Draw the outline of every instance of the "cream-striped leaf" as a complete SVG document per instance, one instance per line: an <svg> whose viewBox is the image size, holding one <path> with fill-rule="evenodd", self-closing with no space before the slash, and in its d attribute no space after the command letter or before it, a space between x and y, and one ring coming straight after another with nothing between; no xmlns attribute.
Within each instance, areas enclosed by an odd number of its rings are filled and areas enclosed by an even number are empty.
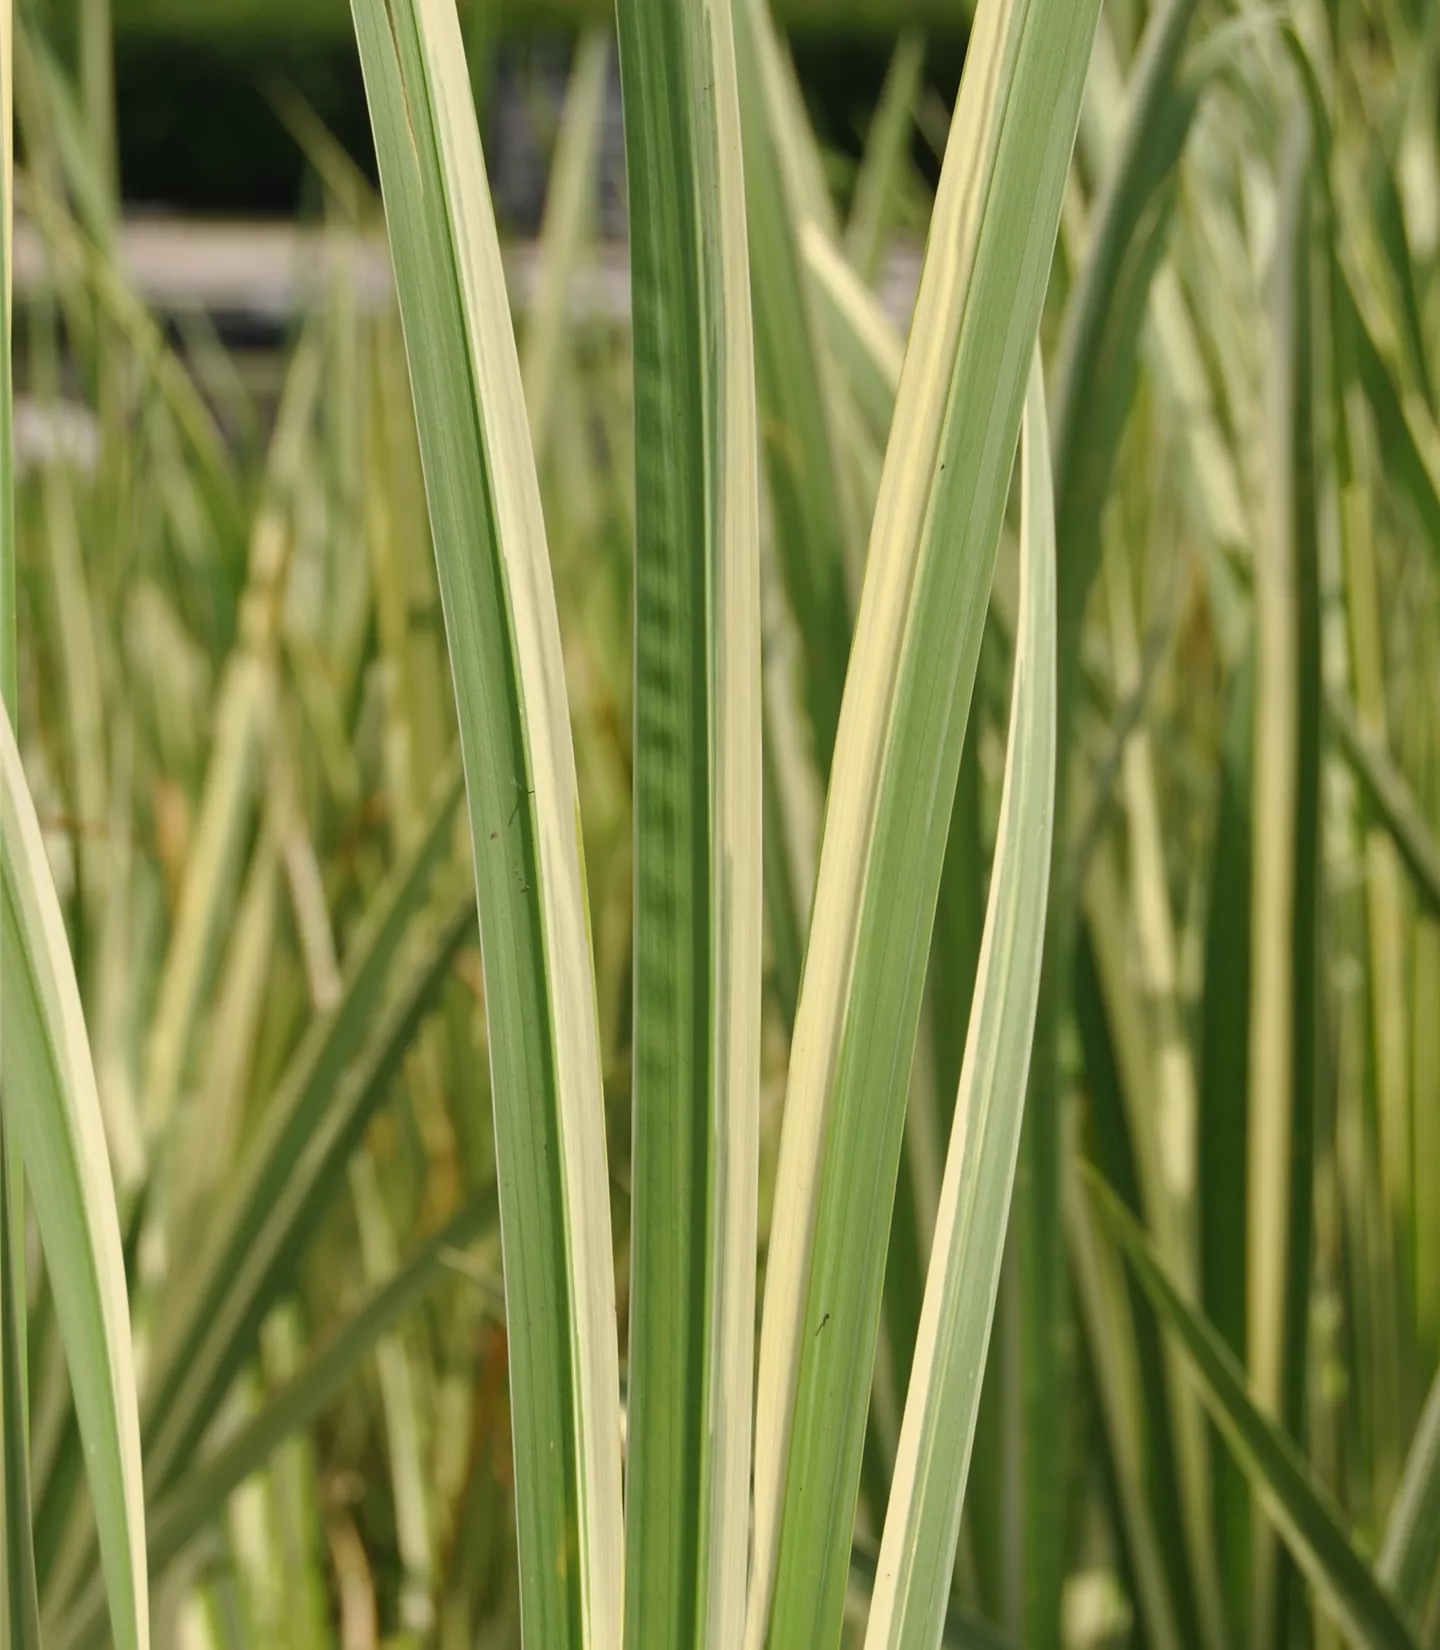
<svg viewBox="0 0 1440 1650"><path fill-rule="evenodd" d="M951 132L879 494L842 714L789 1078L766 1287L757 1417L755 1541L746 1643L832 1645L839 1633L891 1212L928 946L998 536L1014 463L1026 378L1049 270L1099 0L994 0L978 13Z"/></svg>
<svg viewBox="0 0 1440 1650"><path fill-rule="evenodd" d="M943 1629L1006 1231L1033 1036L1048 893L1048 870L1054 814L1056 719L1055 523L1042 371L1037 351L1031 373L1024 420L1020 607L1009 745L986 924L936 1228L866 1639L867 1650L934 1650Z"/></svg>
<svg viewBox="0 0 1440 1650"><path fill-rule="evenodd" d="M626 1645L731 1647L741 1631L748 1538L758 1168L761 941L759 515L754 372L738 88L730 0L620 0L618 15L629 185L636 430L634 1118L627 1494Z"/></svg>
<svg viewBox="0 0 1440 1650"><path fill-rule="evenodd" d="M623 1570L618 1362L600 1060L573 754L552 578L496 230L454 0L354 0L353 9L373 127L410 370L460 725L484 957L508 1321L522 1617L526 1643L550 1650L614 1650L620 1638Z"/></svg>
<svg viewBox="0 0 1440 1650"><path fill-rule="evenodd" d="M38 823L8 716L0 717L0 859L0 986L5 1004L0 1066L6 1124L18 1141L41 1238L82 1437L110 1604L112 1630L118 1650L148 1650L149 1613L138 1414L121 1237L89 1047L65 930Z"/></svg>

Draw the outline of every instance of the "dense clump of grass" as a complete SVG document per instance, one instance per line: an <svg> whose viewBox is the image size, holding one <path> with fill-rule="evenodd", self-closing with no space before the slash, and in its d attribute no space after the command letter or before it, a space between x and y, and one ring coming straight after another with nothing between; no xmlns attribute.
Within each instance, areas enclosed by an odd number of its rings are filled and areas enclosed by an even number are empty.
<svg viewBox="0 0 1440 1650"><path fill-rule="evenodd" d="M1135 1643L1163 1650L1440 1643L1440 410L1434 399L1440 198L1430 24L1419 10L1297 2L1284 16L1188 1L979 0L954 111L925 91L923 39L901 38L858 172L839 195L765 0L618 0L631 236L629 324L577 315L612 40L581 40L556 140L532 302L512 316L453 0L352 0L382 184L378 197L297 98L282 109L323 185L325 259L270 396L196 315L164 328L133 292L119 248L105 7L81 6L76 61L1 0L0 760L4 919L0 1054L0 1642L22 1646L512 1645L579 1650ZM875 295L888 253L926 247L907 327ZM374 305L343 248L388 233L395 297ZM10 306L16 223L44 250L44 278ZM911 160L917 139L944 155L933 200ZM16 440L12 376L48 442Z"/></svg>

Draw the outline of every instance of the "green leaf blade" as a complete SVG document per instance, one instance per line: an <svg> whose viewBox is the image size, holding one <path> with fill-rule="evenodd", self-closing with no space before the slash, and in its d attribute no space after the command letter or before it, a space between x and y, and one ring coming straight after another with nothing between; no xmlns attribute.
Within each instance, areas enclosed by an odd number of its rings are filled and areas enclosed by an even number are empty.
<svg viewBox="0 0 1440 1650"><path fill-rule="evenodd" d="M620 0L619 21L630 201L636 432L635 1057L626 1578L626 1645L732 1644L738 1635L747 1557L759 1115L761 877L759 544L755 401L738 91L729 0L689 0L671 8Z"/></svg>
<svg viewBox="0 0 1440 1650"><path fill-rule="evenodd" d="M1037 1003L1054 813L1056 715L1054 498L1046 433L1043 380L1037 350L1025 410L1021 531L1021 607L1009 749L988 911L949 1154L866 1642L875 1648L934 1646L945 1622L963 1499L999 1280Z"/></svg>
<svg viewBox="0 0 1440 1650"><path fill-rule="evenodd" d="M494 219L453 0L356 0L353 9L377 150L421 445L464 755L486 982L507 1304L524 1636L539 1645L614 1650L620 1639L623 1576L618 1358L597 1019L585 904L575 774L551 573Z"/></svg>
<svg viewBox="0 0 1440 1650"><path fill-rule="evenodd" d="M116 1643L120 1650L149 1650L149 1610L138 1416L123 1257L102 1121L81 1007L59 906L8 715L0 728L0 871L3 875L3 969L5 1020L0 1069L7 1121L19 1143L43 1244L85 1449Z"/></svg>
<svg viewBox="0 0 1440 1650"><path fill-rule="evenodd" d="M1311 316L1311 137L1303 108L1289 126L1282 166L1272 369L1270 543L1256 561L1253 894L1247 1157L1246 1360L1257 1402L1296 1438L1303 1435L1313 1191L1313 1158L1323 1006L1319 926L1321 891L1320 831L1321 609L1315 474ZM1273 1535L1262 1518L1252 1521L1251 1644L1265 1646L1283 1632L1294 1592L1277 1566Z"/></svg>
<svg viewBox="0 0 1440 1650"><path fill-rule="evenodd" d="M1044 294L1098 6L1025 2L982 9L967 61L887 453L841 720L787 1094L762 1335L756 1455L756 1533L747 1642L831 1644L838 1637L909 1072L946 839L1003 509L1015 457L1026 375Z"/></svg>

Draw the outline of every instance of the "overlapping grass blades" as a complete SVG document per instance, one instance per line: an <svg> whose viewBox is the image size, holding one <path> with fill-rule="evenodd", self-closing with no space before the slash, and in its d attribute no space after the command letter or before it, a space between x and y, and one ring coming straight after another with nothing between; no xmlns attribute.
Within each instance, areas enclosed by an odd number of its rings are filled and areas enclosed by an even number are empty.
<svg viewBox="0 0 1440 1650"><path fill-rule="evenodd" d="M804 1636L831 1643L839 1628L904 1107L943 851L997 541L1015 453L1026 372L1040 311L1098 7L996 4L980 13L957 107L878 502L840 727L787 1093L762 1329L757 1421L755 1537L747 1643L787 1645Z"/></svg>
<svg viewBox="0 0 1440 1650"><path fill-rule="evenodd" d="M1208 1324L1184 1300L1157 1261L1153 1245L1107 1186L1092 1174L1091 1193L1106 1227L1177 1341L1208 1409L1233 1449L1265 1511L1282 1534L1311 1586L1338 1624L1360 1645L1415 1650L1416 1642L1376 1578L1339 1525L1335 1512L1314 1480L1297 1448L1247 1395L1245 1376Z"/></svg>
<svg viewBox="0 0 1440 1650"><path fill-rule="evenodd" d="M145 1405L147 1454L153 1487L166 1488L200 1438L241 1363L250 1355L260 1319L273 1301L282 1269L318 1221L359 1130L383 1092L383 1079L398 1061L412 1028L449 964L472 907L466 890L446 894L433 914L424 904L438 864L450 843L461 791L458 774L444 782L423 834L374 901L369 921L356 937L338 1001L313 1021L284 1073L261 1128L241 1159L209 1220L197 1255L180 1273L156 1330L155 1377Z"/></svg>
<svg viewBox="0 0 1440 1650"><path fill-rule="evenodd" d="M1031 372L1023 426L1020 619L1015 658L1015 693L990 895L953 1130L866 1639L873 1646L934 1646L948 1607L956 1544L1000 1271L1030 1057L1044 932L1055 786L1055 583L1054 500L1046 431L1043 377L1037 352Z"/></svg>
<svg viewBox="0 0 1440 1650"><path fill-rule="evenodd" d="M1083 623L1101 563L1101 516L1134 388L1140 331L1155 269L1165 250L1176 170L1196 107L1195 87L1180 82L1178 68L1195 0L1168 0L1149 14L1120 114L1118 138L1096 201L1089 247L1064 315L1053 412L1059 588L1058 793L1062 818L1069 820L1075 799L1074 734L1081 696ZM1062 1200L1060 1036L1070 982L1080 892L1067 877L1070 832L1057 830L1044 970L1015 1219L1021 1298L1024 1413L1022 1428L1026 1627L1039 1644L1053 1644L1058 1633L1065 1533L1063 1392L1070 1383L1067 1284L1063 1232L1053 1213ZM1210 1645L1216 1642L1213 1596L1202 1575L1202 1617ZM1176 1419L1182 1442L1195 1436L1182 1412ZM1194 1447L1188 1450L1190 1490L1197 1494Z"/></svg>
<svg viewBox="0 0 1440 1650"><path fill-rule="evenodd" d="M159 1581L223 1508L229 1497L264 1464L282 1441L305 1427L344 1386L384 1334L393 1328L446 1268L464 1266L467 1245L493 1230L497 1212L493 1193L474 1200L378 1286L365 1302L315 1348L303 1367L220 1447L192 1466L169 1494L150 1499L147 1557L150 1575ZM105 1588L98 1576L60 1621L55 1640L62 1650L77 1650L98 1640L105 1618ZM482 1273L474 1280L492 1312L503 1314L504 1303L500 1280Z"/></svg>

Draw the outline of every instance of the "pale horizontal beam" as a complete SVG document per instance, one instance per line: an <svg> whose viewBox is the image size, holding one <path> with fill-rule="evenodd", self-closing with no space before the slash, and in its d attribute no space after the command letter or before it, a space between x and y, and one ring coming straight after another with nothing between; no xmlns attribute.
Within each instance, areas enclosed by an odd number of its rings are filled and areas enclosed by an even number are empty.
<svg viewBox="0 0 1440 1650"><path fill-rule="evenodd" d="M117 240L118 260L126 282L147 307L165 316L201 312L283 326L324 298L336 269L347 270L358 304L370 311L393 301L390 261L384 235L296 225L288 220L229 222L184 218L132 216L123 221ZM628 321L630 290L625 246L607 243L594 249L575 271L570 298L577 319ZM882 274L878 295L895 323L907 327L919 275L919 246L896 246ZM23 304L45 285L47 278L42 242L33 225L22 218L16 228L13 275L16 300ZM517 241L504 249L510 300L520 312L528 308L539 277L535 244Z"/></svg>

